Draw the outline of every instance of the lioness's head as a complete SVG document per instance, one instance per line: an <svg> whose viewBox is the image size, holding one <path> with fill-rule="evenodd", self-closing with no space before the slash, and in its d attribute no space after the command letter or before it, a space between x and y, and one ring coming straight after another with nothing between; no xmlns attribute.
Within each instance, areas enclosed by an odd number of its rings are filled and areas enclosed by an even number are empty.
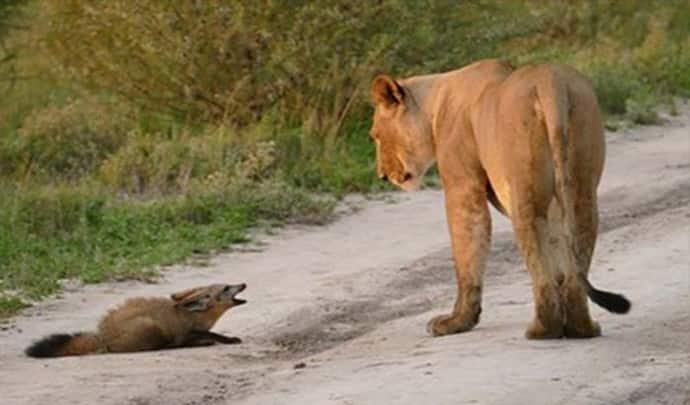
<svg viewBox="0 0 690 405"><path fill-rule="evenodd" d="M435 158L430 119L422 111L409 88L386 75L379 75L374 79L371 90L371 94L375 107L373 123L370 133L376 145L377 174L383 180L387 180L406 191L417 189L424 174L433 163Z"/></svg>

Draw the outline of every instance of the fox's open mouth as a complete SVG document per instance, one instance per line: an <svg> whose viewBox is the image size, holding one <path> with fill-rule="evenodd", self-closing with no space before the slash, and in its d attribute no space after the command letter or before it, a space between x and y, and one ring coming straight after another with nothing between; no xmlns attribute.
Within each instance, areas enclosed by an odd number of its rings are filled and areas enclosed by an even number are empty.
<svg viewBox="0 0 690 405"><path fill-rule="evenodd" d="M241 305L246 303L247 302L245 299L237 298L237 295L246 289L246 284L242 284L238 290L234 293L232 297L232 301L234 305Z"/></svg>

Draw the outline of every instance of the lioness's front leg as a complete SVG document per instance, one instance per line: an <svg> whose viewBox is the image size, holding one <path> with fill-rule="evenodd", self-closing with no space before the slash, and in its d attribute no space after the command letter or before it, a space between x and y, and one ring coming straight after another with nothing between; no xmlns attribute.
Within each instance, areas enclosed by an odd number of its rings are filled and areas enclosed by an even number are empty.
<svg viewBox="0 0 690 405"><path fill-rule="evenodd" d="M452 313L448 315L437 316L429 322L427 329L434 336L439 336L471 330L478 323L481 310L481 296L483 275L490 243L491 224L484 185L465 185L452 187L445 190L447 219L449 227L458 285L458 294Z"/></svg>

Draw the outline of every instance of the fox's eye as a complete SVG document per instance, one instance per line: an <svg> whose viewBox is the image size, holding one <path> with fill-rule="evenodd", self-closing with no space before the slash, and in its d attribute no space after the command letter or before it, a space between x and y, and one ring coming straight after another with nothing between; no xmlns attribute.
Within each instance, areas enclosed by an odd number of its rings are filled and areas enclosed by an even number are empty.
<svg viewBox="0 0 690 405"><path fill-rule="evenodd" d="M230 286L225 286L223 290L223 292L228 292L230 290Z"/></svg>

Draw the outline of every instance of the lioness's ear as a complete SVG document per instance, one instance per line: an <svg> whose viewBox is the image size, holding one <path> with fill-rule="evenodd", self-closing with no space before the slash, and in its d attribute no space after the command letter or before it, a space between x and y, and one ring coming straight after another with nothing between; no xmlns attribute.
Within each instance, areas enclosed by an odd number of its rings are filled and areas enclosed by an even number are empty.
<svg viewBox="0 0 690 405"><path fill-rule="evenodd" d="M374 80L372 84L371 93L372 98L376 105L383 105L388 107L404 103L405 91L401 85L389 76L385 75L378 75Z"/></svg>

